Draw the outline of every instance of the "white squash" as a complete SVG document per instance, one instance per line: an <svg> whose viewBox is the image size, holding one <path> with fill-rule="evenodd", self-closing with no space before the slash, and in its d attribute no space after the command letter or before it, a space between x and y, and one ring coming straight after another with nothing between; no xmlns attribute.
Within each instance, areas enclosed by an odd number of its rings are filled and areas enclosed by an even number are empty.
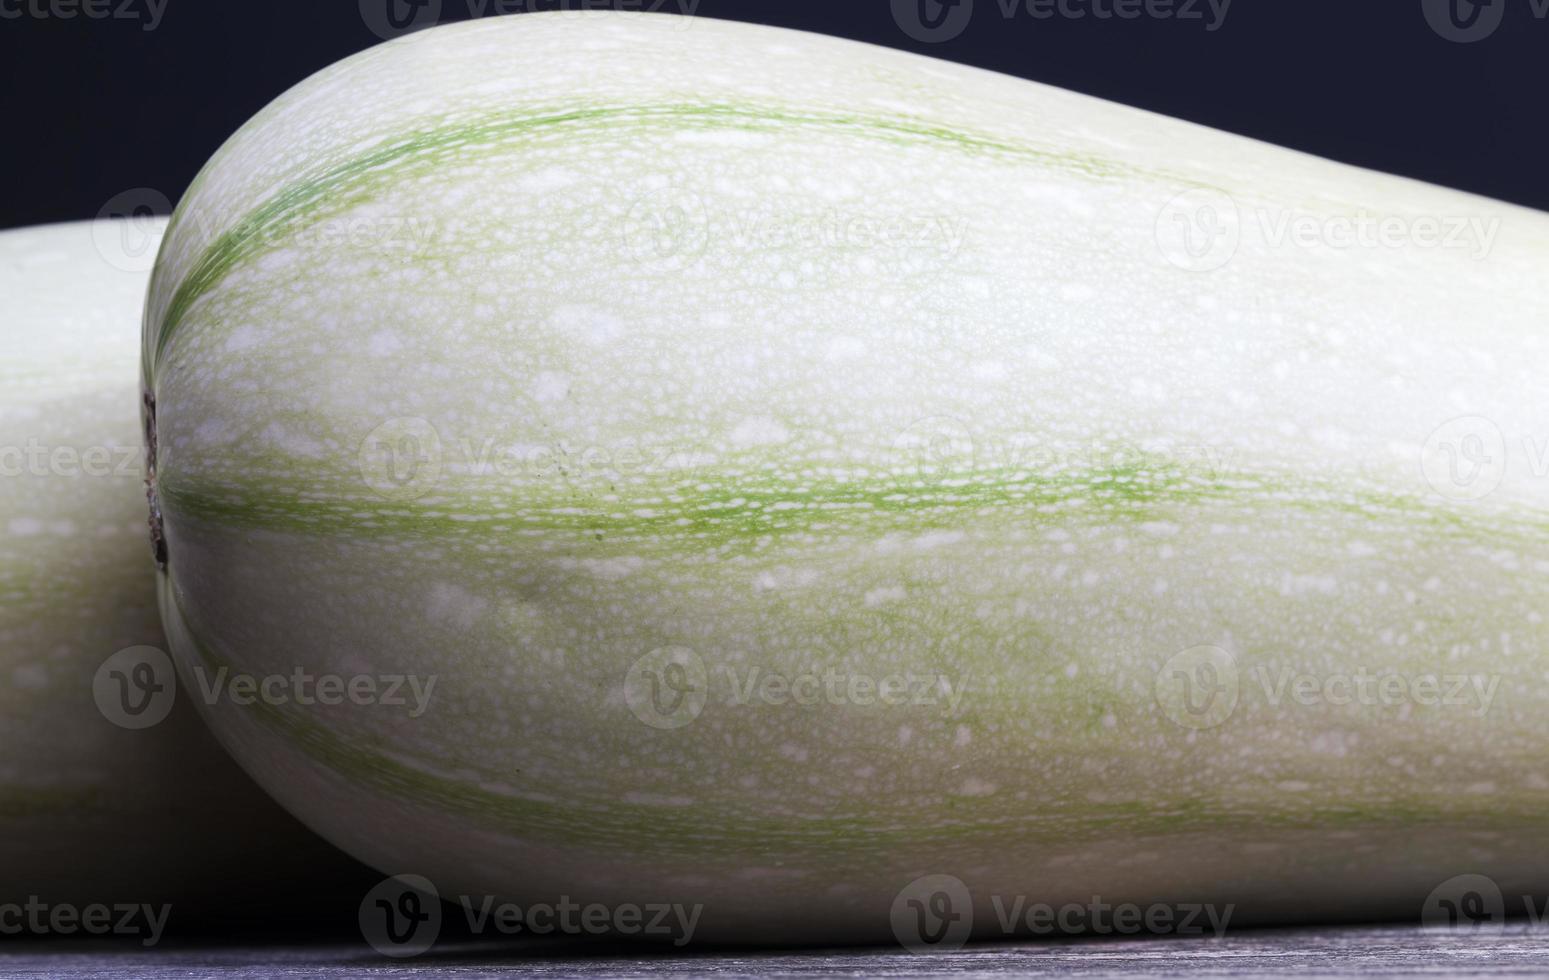
<svg viewBox="0 0 1549 980"><path fill-rule="evenodd" d="M1235 904L1234 923L1419 915L1433 888L1464 871L1492 876L1510 900L1548 884L1549 590L1549 301L1539 282L1549 249L1544 215L1353 168L1004 76L814 35L672 16L556 13L447 26L406 37L336 64L273 102L214 155L175 213L148 304L143 355L166 553L162 611L183 668L254 675L412 676L435 688L421 705L217 702L210 719L261 783L314 828L380 869L423 875L446 897L703 904L697 938L848 942L892 935L894 902L922 875L960 879L981 935L997 934L996 900Z"/></svg>
<svg viewBox="0 0 1549 980"><path fill-rule="evenodd" d="M147 534L136 364L139 314L164 220L82 222L0 232L0 586L0 907L39 901L44 907L173 903L166 925L174 931L200 921L227 923L256 907L279 922L360 881L354 865L296 823L254 786L204 728L188 690L155 697L148 713L135 718L117 711L113 678L96 683L105 663L121 649L167 646L160 628ZM8 912L0 924L9 933L22 920ZM311 884L298 895L295 886L305 871Z"/></svg>

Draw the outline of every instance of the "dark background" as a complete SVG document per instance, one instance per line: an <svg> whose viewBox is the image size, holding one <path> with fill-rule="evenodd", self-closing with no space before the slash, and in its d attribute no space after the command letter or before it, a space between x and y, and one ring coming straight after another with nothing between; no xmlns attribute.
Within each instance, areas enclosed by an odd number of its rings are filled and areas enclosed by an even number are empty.
<svg viewBox="0 0 1549 980"><path fill-rule="evenodd" d="M1549 0L1482 0L1480 24L1496 29L1469 44L1448 39L1430 25L1454 2L1464 20L1473 9L1468 0L1232 0L1216 30L1209 0L1199 0L1198 19L1146 16L1133 20L1030 16L1022 0L971 0L971 18L955 37L923 43L901 28L918 0L492 0L420 0L440 6L440 21L465 20L472 11L611 5L678 10L691 5L699 15L761 22L845 36L999 70L1347 161L1549 209L1546 151L1549 147L1549 18L1537 15ZM386 6L407 0L0 0L0 79L5 87L5 126L0 132L0 228L96 216L115 195L134 188L150 187L175 202L204 161L229 134L273 97L325 65L380 41L369 24L386 25ZM1115 0L1066 0L1088 11L1111 9ZM84 3L100 4L95 17L82 13ZM1015 2L1019 9L1009 20L1002 10Z"/></svg>

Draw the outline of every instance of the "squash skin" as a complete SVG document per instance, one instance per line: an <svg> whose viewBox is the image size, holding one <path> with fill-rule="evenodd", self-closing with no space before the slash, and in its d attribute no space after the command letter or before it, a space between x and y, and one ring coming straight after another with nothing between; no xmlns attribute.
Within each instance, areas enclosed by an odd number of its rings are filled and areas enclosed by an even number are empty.
<svg viewBox="0 0 1549 980"><path fill-rule="evenodd" d="M341 62L276 100L217 153L178 208L150 293L143 350L169 559L161 584L162 615L182 668L435 677L437 691L423 716L380 705L212 707L209 719L257 780L319 832L379 869L427 875L445 895L704 904L701 938L802 942L889 939L892 900L918 876L949 873L967 883L981 934L996 934L990 897L1235 904L1235 923L1419 916L1431 890L1459 873L1489 874L1511 899L1549 887L1545 593L1549 590L1549 496L1527 448L1543 429L1546 299L1528 287L1549 251L1544 215L1336 164L1001 76L829 39L662 15L559 14L435 28ZM1456 248L1278 248L1246 233L1219 267L1158 249L1159 223L1179 195L1225 193L1239 210L1480 218L1497 229L1484 256ZM1494 680L1490 704L1271 704L1262 677L1352 677L1362 670ZM733 703L754 669L781 677L943 678L962 699L903 705ZM1485 418L1513 453L1481 500L1426 480L1437 434ZM1202 725L1168 699L1169 664L1198 649L1236 677L1232 713ZM643 722L640 686L676 655L711 685L689 724ZM882 245L872 219L914 230Z"/></svg>
<svg viewBox="0 0 1549 980"><path fill-rule="evenodd" d="M37 899L48 907L171 903L168 926L173 934L216 924L229 928L256 916L276 925L318 913L331 900L333 918L353 907L337 900L359 887L362 869L328 846L263 794L217 743L182 690L164 720L140 731L117 727L94 699L99 668L117 651L142 645L166 650L147 545L137 381L138 322L164 218L140 223L76 222L0 232L0 322L6 355L0 362L0 679L0 906ZM298 894L293 891L304 876L312 883Z"/></svg>

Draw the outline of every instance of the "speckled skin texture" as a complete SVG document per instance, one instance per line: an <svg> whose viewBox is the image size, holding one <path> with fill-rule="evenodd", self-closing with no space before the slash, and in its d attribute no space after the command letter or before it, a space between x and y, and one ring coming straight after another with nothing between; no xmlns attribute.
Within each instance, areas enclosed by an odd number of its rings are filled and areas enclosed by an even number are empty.
<svg viewBox="0 0 1549 980"><path fill-rule="evenodd" d="M153 565L147 542L136 384L137 330L149 272L111 263L97 244L119 235L107 226L83 222L0 232L0 622L0 905L38 899L47 904L174 903L167 923L172 935L196 920L221 921L220 903L248 909L262 899L293 902L287 877L309 869L319 891L336 885L345 861L264 796L218 746L185 696L161 724L134 732L114 725L95 705L93 681L100 665L120 649L143 645L166 648L157 612ZM164 219L122 233L161 236Z"/></svg>
<svg viewBox="0 0 1549 980"><path fill-rule="evenodd" d="M183 669L436 678L428 707L217 703L211 719L260 781L315 828L380 869L427 875L445 895L704 904L701 937L797 940L888 937L891 902L918 875L950 874L967 883L981 930L995 930L990 898L1237 903L1237 922L1417 915L1431 888L1458 872L1489 873L1511 895L1549 883L1545 600L1549 587L1549 486L1525 446L1549 447L1545 294L1532 286L1549 251L1543 215L1355 169L998 75L817 36L668 16L547 14L439 28L376 48L326 70L275 101L219 150L178 207L147 306L144 380L157 405L158 484L169 548L162 607ZM1368 213L1404 221L1479 221L1479 248L1306 244L1275 236L1278 215L1328 221ZM1460 416L1485 417L1513 451L1480 500L1423 466ZM1234 206L1243 226L1228 256L1167 250L1178 196ZM766 677L926 678L925 697L869 704L848 687L794 704L756 685ZM1223 716L1184 712L1172 682L1180 663L1190 681L1229 682L1235 698ZM1323 685L1362 672L1400 678L1399 700L1344 702ZM685 725L639 711L654 682L704 697ZM1482 685L1468 702L1428 703L1411 685L1434 673ZM1305 675L1322 694L1298 699L1280 681Z"/></svg>

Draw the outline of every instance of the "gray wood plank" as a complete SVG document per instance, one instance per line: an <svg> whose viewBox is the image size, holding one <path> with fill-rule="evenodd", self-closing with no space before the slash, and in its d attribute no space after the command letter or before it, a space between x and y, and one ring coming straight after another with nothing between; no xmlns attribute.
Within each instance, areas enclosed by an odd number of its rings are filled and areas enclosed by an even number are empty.
<svg viewBox="0 0 1549 980"><path fill-rule="evenodd" d="M1263 977L1549 977L1549 929L1514 923L1497 932L1441 932L1408 926L1242 932L1217 939L1162 938L1008 943L969 947L954 953L920 955L901 950L750 951L740 950L678 954L662 949L565 939L443 944L416 960L386 960L360 943L164 947L146 950L134 946L0 942L0 975L7 977L80 976L97 980L302 977L453 978L460 980L500 976L638 978L710 977L725 980L747 977L976 978L1072 976L1084 978Z"/></svg>

